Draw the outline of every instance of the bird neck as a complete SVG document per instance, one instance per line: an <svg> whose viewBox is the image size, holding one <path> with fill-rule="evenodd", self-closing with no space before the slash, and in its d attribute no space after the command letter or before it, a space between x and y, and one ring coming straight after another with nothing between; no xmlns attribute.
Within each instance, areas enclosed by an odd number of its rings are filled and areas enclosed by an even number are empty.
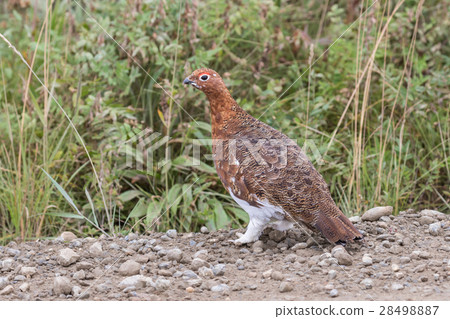
<svg viewBox="0 0 450 319"><path fill-rule="evenodd" d="M240 113L245 112L237 103L232 97L228 90L223 90L223 91L207 95L208 99L210 103L211 115L211 124L212 128L213 138L221 137L226 132L222 129L224 125L231 120L236 119Z"/></svg>

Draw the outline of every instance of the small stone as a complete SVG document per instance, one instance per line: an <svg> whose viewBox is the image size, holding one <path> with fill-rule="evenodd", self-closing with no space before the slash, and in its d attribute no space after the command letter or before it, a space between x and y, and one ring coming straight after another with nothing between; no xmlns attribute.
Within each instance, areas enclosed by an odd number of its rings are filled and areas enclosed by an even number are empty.
<svg viewBox="0 0 450 319"><path fill-rule="evenodd" d="M401 272L397 272L396 274L395 272L395 276L397 279L401 279L404 278L404 274Z"/></svg>
<svg viewBox="0 0 450 319"><path fill-rule="evenodd" d="M80 295L82 291L81 287L77 286L73 286L72 289L72 295L75 297L81 296Z"/></svg>
<svg viewBox="0 0 450 319"><path fill-rule="evenodd" d="M337 259L338 264L347 266L352 265L352 258L348 253L343 246L342 246L339 245L334 247L331 254L333 257Z"/></svg>
<svg viewBox="0 0 450 319"><path fill-rule="evenodd" d="M9 282L7 277L0 277L0 290L7 286L8 285L8 281Z"/></svg>
<svg viewBox="0 0 450 319"><path fill-rule="evenodd" d="M32 276L37 272L35 267L22 267L20 273L25 276Z"/></svg>
<svg viewBox="0 0 450 319"><path fill-rule="evenodd" d="M293 287L291 283L289 282L284 281L282 282L281 283L279 287L279 291L282 293L289 292L293 290Z"/></svg>
<svg viewBox="0 0 450 319"><path fill-rule="evenodd" d="M59 264L65 267L69 266L79 260L80 256L71 249L69 248L64 248L66 249L62 249L59 253L58 260Z"/></svg>
<svg viewBox="0 0 450 319"><path fill-rule="evenodd" d="M393 207L391 206L387 206L383 207L377 207L370 209L363 214L361 218L364 221L376 221L382 217L383 216L387 216L391 215L393 211Z"/></svg>
<svg viewBox="0 0 450 319"><path fill-rule="evenodd" d="M421 252L419 251L413 251L410 256L410 259L417 260L415 259L419 259L419 256Z"/></svg>
<svg viewBox="0 0 450 319"><path fill-rule="evenodd" d="M174 261L180 262L183 257L183 253L180 249L176 248L175 248L173 249L172 249L167 252L167 256L169 260Z"/></svg>
<svg viewBox="0 0 450 319"><path fill-rule="evenodd" d="M423 259L427 259L431 258L431 254L427 251L422 251L419 253L419 257Z"/></svg>
<svg viewBox="0 0 450 319"><path fill-rule="evenodd" d="M229 291L230 289L228 285L224 284L220 284L218 285L212 286L210 290L213 292L222 292Z"/></svg>
<svg viewBox="0 0 450 319"><path fill-rule="evenodd" d="M163 235L159 238L163 241L168 241L172 240L172 238L164 234L165 235Z"/></svg>
<svg viewBox="0 0 450 319"><path fill-rule="evenodd" d="M363 280L362 279L361 283L365 289L372 289L373 285L373 283L372 279L367 278Z"/></svg>
<svg viewBox="0 0 450 319"><path fill-rule="evenodd" d="M291 249L294 251L295 251L307 248L307 243L303 242L299 243L298 243L294 245Z"/></svg>
<svg viewBox="0 0 450 319"><path fill-rule="evenodd" d="M75 239L77 239L77 236L73 233L69 231L64 231L66 232L61 233L60 238L64 241L69 242Z"/></svg>
<svg viewBox="0 0 450 319"><path fill-rule="evenodd" d="M212 269L214 275L217 276L221 276L225 274L225 268L226 268L225 264L219 264L215 265Z"/></svg>
<svg viewBox="0 0 450 319"><path fill-rule="evenodd" d="M428 225L434 222L434 218L433 218L430 216L421 216L419 219L419 223L422 225Z"/></svg>
<svg viewBox="0 0 450 319"><path fill-rule="evenodd" d="M280 242L286 238L285 232L277 230L272 230L269 234L269 238L274 241L276 242Z"/></svg>
<svg viewBox="0 0 450 319"><path fill-rule="evenodd" d="M273 280L282 281L284 279L284 275L279 271L273 271L271 275L271 277Z"/></svg>
<svg viewBox="0 0 450 319"><path fill-rule="evenodd" d="M182 273L182 275L184 280L186 280L198 278L198 275L194 272L191 270L187 270Z"/></svg>
<svg viewBox="0 0 450 319"><path fill-rule="evenodd" d="M373 261L371 257L370 256L370 255L365 254L362 259L362 262L364 266L369 266L373 264Z"/></svg>
<svg viewBox="0 0 450 319"><path fill-rule="evenodd" d="M186 290L186 292L191 293L195 292L194 291L194 288L192 287L187 287Z"/></svg>
<svg viewBox="0 0 450 319"><path fill-rule="evenodd" d="M22 275L18 275L14 277L14 281L23 281L27 278L26 277Z"/></svg>
<svg viewBox="0 0 450 319"><path fill-rule="evenodd" d="M284 259L284 261L288 263L292 263L296 261L297 257L297 255L295 254L291 254L287 255Z"/></svg>
<svg viewBox="0 0 450 319"><path fill-rule="evenodd" d="M100 242L96 242L90 246L89 251L90 255L93 257L101 257L103 253L103 251L102 246Z"/></svg>
<svg viewBox="0 0 450 319"><path fill-rule="evenodd" d="M266 271L264 273L263 271L262 277L266 279L271 277L273 271L274 270L270 269Z"/></svg>
<svg viewBox="0 0 450 319"><path fill-rule="evenodd" d="M426 268L426 264L421 264L417 266L412 270L414 273L423 272L424 272Z"/></svg>
<svg viewBox="0 0 450 319"><path fill-rule="evenodd" d="M23 293L24 292L28 291L29 287L29 284L25 282L24 284L23 282L23 284L19 286L19 291L20 289Z"/></svg>
<svg viewBox="0 0 450 319"><path fill-rule="evenodd" d="M441 224L440 222L436 222L429 225L429 230L430 234L434 236L438 236L440 235L442 231Z"/></svg>
<svg viewBox="0 0 450 319"><path fill-rule="evenodd" d="M10 258L6 258L8 259L3 260L2 265L2 269L6 271L13 268L14 260Z"/></svg>
<svg viewBox="0 0 450 319"><path fill-rule="evenodd" d="M197 251L193 256L193 258L199 258L205 260L207 259L208 255L208 251L204 249Z"/></svg>
<svg viewBox="0 0 450 319"><path fill-rule="evenodd" d="M330 280L331 280L335 279L337 275L337 271L332 269L333 270L329 270L328 272L328 276Z"/></svg>
<svg viewBox="0 0 450 319"><path fill-rule="evenodd" d="M69 279L69 278L62 276L60 277L55 277L54 280L53 287L53 291L55 295L60 295L62 294L67 295L71 293L72 289L72 285Z"/></svg>
<svg viewBox="0 0 450 319"><path fill-rule="evenodd" d="M171 262L161 262L163 263L159 263L158 266L159 269L169 269L171 266L172 265Z"/></svg>
<svg viewBox="0 0 450 319"><path fill-rule="evenodd" d="M191 269L195 271L202 267L207 266L207 264L205 260L198 258L194 258L191 263Z"/></svg>
<svg viewBox="0 0 450 319"><path fill-rule="evenodd" d="M198 271L199 275L205 278L213 278L214 276L213 270L210 268L202 266Z"/></svg>
<svg viewBox="0 0 450 319"><path fill-rule="evenodd" d="M14 291L14 287L11 285L6 286L4 289L3 288L0 292L0 295L7 295L13 292Z"/></svg>
<svg viewBox="0 0 450 319"><path fill-rule="evenodd" d="M391 287L391 289L396 291L401 290L405 289L404 288L404 285L402 284L397 283L393 283Z"/></svg>
<svg viewBox="0 0 450 319"><path fill-rule="evenodd" d="M143 288L143 287L148 286L152 284L152 280L151 279L141 275L136 275L128 277L127 277L120 282L118 286L120 289L124 289L132 286L136 288L136 289Z"/></svg>
<svg viewBox="0 0 450 319"><path fill-rule="evenodd" d="M6 251L6 252L9 256L14 257L20 255L20 250L15 249L11 248L8 248Z"/></svg>
<svg viewBox="0 0 450 319"><path fill-rule="evenodd" d="M122 264L119 269L119 273L123 276L129 276L139 274L141 266L140 264L133 260L128 260Z"/></svg>
<svg viewBox="0 0 450 319"><path fill-rule="evenodd" d="M400 269L399 265L395 264L393 264L392 263L391 268L393 272L398 272Z"/></svg>
<svg viewBox="0 0 450 319"><path fill-rule="evenodd" d="M427 282L428 280L428 278L424 276L422 276L418 279L422 282Z"/></svg>
<svg viewBox="0 0 450 319"><path fill-rule="evenodd" d="M78 280L82 280L86 278L86 275L84 270L80 270L76 272L73 275L73 279Z"/></svg>
<svg viewBox="0 0 450 319"><path fill-rule="evenodd" d="M357 223L361 221L361 217L359 216L353 216L348 219L353 223Z"/></svg>
<svg viewBox="0 0 450 319"><path fill-rule="evenodd" d="M330 296L330 297L334 298L338 296L339 293L337 289L332 289L329 294Z"/></svg>
<svg viewBox="0 0 450 319"><path fill-rule="evenodd" d="M94 265L88 262L84 261L77 263L76 267L78 271L79 270L88 270L94 268Z"/></svg>
<svg viewBox="0 0 450 319"><path fill-rule="evenodd" d="M169 288L171 284L170 280L165 279L161 277L160 277L156 280L155 285L156 290L160 291L164 291L168 289Z"/></svg>
<svg viewBox="0 0 450 319"><path fill-rule="evenodd" d="M166 234L169 238L173 238L172 239L177 237L177 230L175 229L169 229L166 233Z"/></svg>
<svg viewBox="0 0 450 319"><path fill-rule="evenodd" d="M200 230L201 233L205 234L209 233L209 231L207 227L206 226L202 226Z"/></svg>

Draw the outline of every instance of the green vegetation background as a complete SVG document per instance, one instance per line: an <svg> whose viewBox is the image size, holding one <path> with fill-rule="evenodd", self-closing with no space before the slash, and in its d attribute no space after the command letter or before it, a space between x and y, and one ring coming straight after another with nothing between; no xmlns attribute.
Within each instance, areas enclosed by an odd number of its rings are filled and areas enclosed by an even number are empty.
<svg viewBox="0 0 450 319"><path fill-rule="evenodd" d="M359 214L376 205L392 205L396 210L427 208L449 212L450 148L449 67L449 1L374 1L290 1L188 1L9 0L0 2L0 31L20 52L74 123L92 159L92 166L80 140L57 104L5 41L0 40L0 241L55 236L63 229L86 235L175 228L181 231L195 231L205 224L211 229L246 226L247 215L233 203L218 179L211 160L202 155L200 165L192 166L193 144L210 137L209 113L207 99L199 92L183 86L183 78L198 67L210 67L221 73L236 100L251 114L285 133L302 145L306 139L318 147L323 163L308 149L308 154L329 184L334 199L347 215ZM155 134L153 143L160 142L151 164L135 143L123 143L148 127ZM142 167L125 167L126 154ZM210 146L203 142L201 154L210 154Z"/></svg>

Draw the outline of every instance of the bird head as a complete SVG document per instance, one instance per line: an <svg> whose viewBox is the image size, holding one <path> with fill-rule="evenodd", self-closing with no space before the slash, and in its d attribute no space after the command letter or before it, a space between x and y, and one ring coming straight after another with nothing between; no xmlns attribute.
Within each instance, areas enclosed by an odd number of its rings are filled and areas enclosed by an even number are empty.
<svg viewBox="0 0 450 319"><path fill-rule="evenodd" d="M223 92L228 92L224 83L222 79L218 73L211 69L204 68L196 70L182 82L187 85L191 85L197 89L201 90L203 92L209 97L220 94Z"/></svg>

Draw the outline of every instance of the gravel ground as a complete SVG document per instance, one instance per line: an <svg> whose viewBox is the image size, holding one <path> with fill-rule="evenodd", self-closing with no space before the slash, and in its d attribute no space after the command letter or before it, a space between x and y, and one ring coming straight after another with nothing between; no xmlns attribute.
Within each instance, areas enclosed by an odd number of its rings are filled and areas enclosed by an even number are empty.
<svg viewBox="0 0 450 319"><path fill-rule="evenodd" d="M11 242L5 247L0 247L0 300L231 300L450 300L450 216L431 210L401 212L398 216L389 215L392 211L390 207L374 208L360 217L350 218L365 235L365 240L344 247L331 245L316 233L312 237L298 228L283 232L267 229L259 241L250 245L236 246L228 240L237 238L236 233L244 230L208 232L204 227L201 233L177 233L174 229L165 233L133 234L123 237L77 238L73 233L65 232L58 239L20 243Z"/></svg>

